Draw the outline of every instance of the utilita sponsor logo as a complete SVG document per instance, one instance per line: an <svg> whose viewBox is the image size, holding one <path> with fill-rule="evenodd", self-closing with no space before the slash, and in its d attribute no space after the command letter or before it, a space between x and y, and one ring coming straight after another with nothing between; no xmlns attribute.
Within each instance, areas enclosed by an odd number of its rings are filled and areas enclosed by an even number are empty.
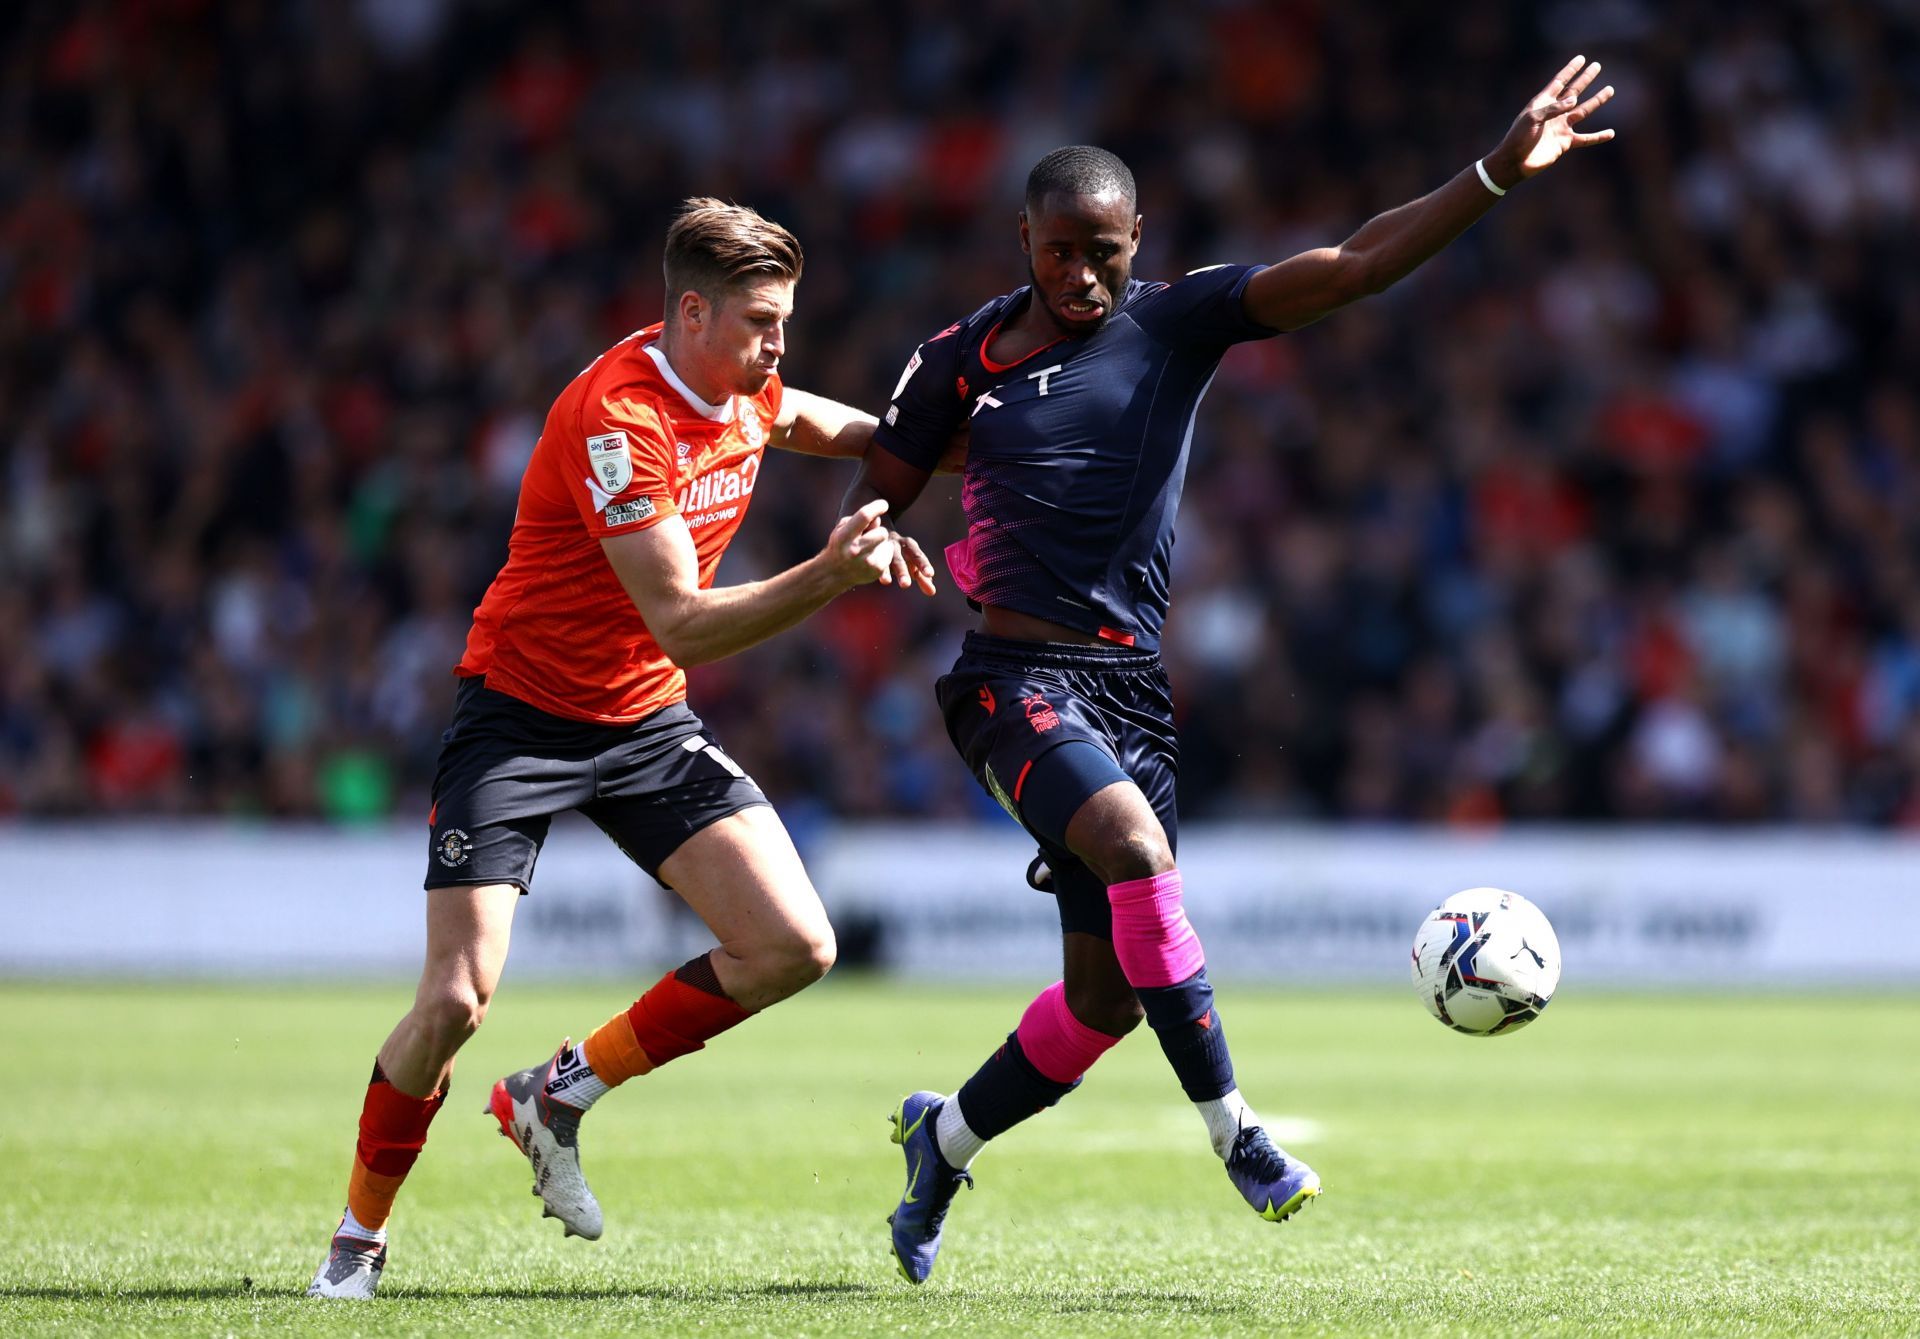
<svg viewBox="0 0 1920 1339"><path fill-rule="evenodd" d="M757 454L742 461L738 466L711 471L690 483L677 495L676 504L682 514L699 512L739 501L753 493L761 462Z"/></svg>

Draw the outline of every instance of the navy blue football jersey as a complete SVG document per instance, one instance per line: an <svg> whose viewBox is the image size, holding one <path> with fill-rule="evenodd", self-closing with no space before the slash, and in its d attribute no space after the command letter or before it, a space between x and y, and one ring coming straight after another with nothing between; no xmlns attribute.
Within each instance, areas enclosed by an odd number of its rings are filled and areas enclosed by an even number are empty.
<svg viewBox="0 0 1920 1339"><path fill-rule="evenodd" d="M1157 649L1169 602L1171 546L1197 408L1225 351L1233 344L1275 334L1244 315L1241 300L1247 281L1260 267L1231 265L1199 270L1174 283L1131 281L1115 313L1091 336L1063 338L1012 364L993 363L986 352L993 335L1029 298L1028 286L994 300L917 348L902 375L874 438L879 445L915 467L931 470L961 423L971 426L962 497L969 535L946 553L955 582L972 603L1006 607L1125 644Z"/></svg>

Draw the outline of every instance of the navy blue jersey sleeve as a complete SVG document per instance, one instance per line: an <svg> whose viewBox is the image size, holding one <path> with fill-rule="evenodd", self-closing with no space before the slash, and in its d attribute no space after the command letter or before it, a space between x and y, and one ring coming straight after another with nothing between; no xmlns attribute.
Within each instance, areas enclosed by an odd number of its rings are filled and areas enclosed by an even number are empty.
<svg viewBox="0 0 1920 1339"><path fill-rule="evenodd" d="M1185 342L1225 345L1270 337L1280 332L1250 320L1243 308L1244 291L1251 277L1266 267L1224 264L1196 270L1177 281L1144 295L1136 304L1135 319L1163 338Z"/></svg>
<svg viewBox="0 0 1920 1339"><path fill-rule="evenodd" d="M907 363L874 435L874 442L912 466L929 471L936 467L957 428L965 421L965 409L958 383L962 328L957 325L919 346Z"/></svg>

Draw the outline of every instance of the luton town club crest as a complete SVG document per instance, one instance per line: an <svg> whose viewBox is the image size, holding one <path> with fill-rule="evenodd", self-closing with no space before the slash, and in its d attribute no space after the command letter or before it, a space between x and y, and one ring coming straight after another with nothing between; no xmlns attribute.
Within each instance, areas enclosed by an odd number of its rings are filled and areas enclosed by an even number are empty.
<svg viewBox="0 0 1920 1339"><path fill-rule="evenodd" d="M438 840L438 859L445 867L454 868L463 865L469 859L474 843L462 829L454 828L446 831Z"/></svg>

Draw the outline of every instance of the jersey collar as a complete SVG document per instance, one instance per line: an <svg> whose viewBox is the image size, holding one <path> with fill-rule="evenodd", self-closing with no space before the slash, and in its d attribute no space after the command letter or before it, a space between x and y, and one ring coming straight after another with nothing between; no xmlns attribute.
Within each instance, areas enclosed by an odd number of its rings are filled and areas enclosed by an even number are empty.
<svg viewBox="0 0 1920 1339"><path fill-rule="evenodd" d="M662 376L681 396L695 412L712 421L723 423L731 421L734 411L734 397L729 397L724 403L716 405L708 402L697 396L672 367L668 359L657 343L648 343L642 346L645 353L652 359Z"/></svg>

